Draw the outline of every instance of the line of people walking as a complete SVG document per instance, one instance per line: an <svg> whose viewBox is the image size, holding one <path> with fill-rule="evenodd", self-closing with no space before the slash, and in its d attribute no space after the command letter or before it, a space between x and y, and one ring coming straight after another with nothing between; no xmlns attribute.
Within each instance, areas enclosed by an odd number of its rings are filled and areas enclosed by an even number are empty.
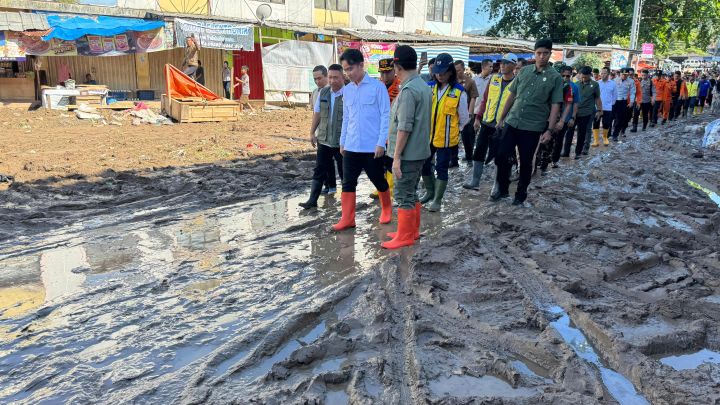
<svg viewBox="0 0 720 405"><path fill-rule="evenodd" d="M631 132L636 132L641 116L643 130L656 124L659 116L663 116L663 122L677 118L683 111L677 108L691 98L694 87L678 77L668 81L661 75L651 79L646 70L637 78L631 68L622 70L613 81L610 68L597 71L585 66L575 73L570 66L556 72L549 62L553 45L550 39L536 41L532 65L512 54L503 55L498 73L492 73L493 60L482 61L479 74L472 78L466 75L464 63L443 52L431 61L420 60L411 46L397 46L392 59L380 61L381 80L372 79L366 72L364 57L358 49L348 49L340 56L340 64L316 67L313 73L319 89L312 95L313 115L309 138L318 151L309 199L300 206L307 209L316 207L320 194L334 192L336 166L342 182L341 218L331 229L341 231L355 227L356 191L359 176L364 171L374 186L381 210L378 222L385 225L392 221L393 197L397 206L397 232L388 233L389 240L382 243L383 248L394 249L411 245L419 238L422 206L432 213L440 211L450 175L449 169L457 164L459 145L463 144L466 162L473 169L463 188L478 191L485 167L494 161L496 173L490 200L499 201L510 197L510 186L514 166L519 170L518 181L512 204L518 206L526 201L532 176L537 167L544 174L551 163L556 168L561 157L569 157L575 137L574 159L579 159L602 142L606 147L612 140L619 141L632 121ZM688 103L688 110L708 102L698 82L695 103ZM427 64L430 74L421 76L420 71ZM425 192L419 197L418 190L421 178Z"/></svg>

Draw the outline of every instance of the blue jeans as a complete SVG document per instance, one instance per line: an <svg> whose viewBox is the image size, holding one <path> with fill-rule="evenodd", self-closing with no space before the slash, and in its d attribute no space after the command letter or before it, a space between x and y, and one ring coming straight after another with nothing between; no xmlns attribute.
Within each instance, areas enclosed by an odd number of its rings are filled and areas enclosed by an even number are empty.
<svg viewBox="0 0 720 405"><path fill-rule="evenodd" d="M436 162L435 167L437 180L448 181L449 177L448 172L450 163L453 158L453 147L445 148L437 148L431 145L431 155L425 162L422 169L422 176L431 176L433 169L433 160L436 156Z"/></svg>

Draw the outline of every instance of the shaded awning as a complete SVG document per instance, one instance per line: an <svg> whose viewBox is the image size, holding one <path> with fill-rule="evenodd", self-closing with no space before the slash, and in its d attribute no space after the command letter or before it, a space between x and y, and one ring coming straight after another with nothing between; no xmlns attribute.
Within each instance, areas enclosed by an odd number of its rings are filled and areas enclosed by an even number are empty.
<svg viewBox="0 0 720 405"><path fill-rule="evenodd" d="M92 35L111 36L120 34L130 31L146 31L164 27L164 21L151 21L139 19L115 17L103 16L81 16L59 15L47 15L47 22L54 30L42 39L46 41L55 38L66 40L74 40L86 35Z"/></svg>
<svg viewBox="0 0 720 405"><path fill-rule="evenodd" d="M41 14L18 12L0 12L0 31L15 31L20 32L34 30L46 30L50 29L46 16Z"/></svg>

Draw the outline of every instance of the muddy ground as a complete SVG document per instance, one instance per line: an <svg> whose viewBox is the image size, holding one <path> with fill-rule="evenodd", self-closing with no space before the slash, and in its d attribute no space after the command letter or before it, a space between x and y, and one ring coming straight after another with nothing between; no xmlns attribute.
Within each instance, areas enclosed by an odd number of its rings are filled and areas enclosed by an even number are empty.
<svg viewBox="0 0 720 405"><path fill-rule="evenodd" d="M487 201L494 169L487 168L480 193L460 188L467 168L453 170L447 200L440 214L423 213L423 236L416 246L396 252L382 251L378 244L395 225L377 226L378 204L365 195L371 190L366 180L359 195L357 229L335 234L327 229L339 216L339 197L322 197L318 211L302 212L297 204L304 200L312 157L295 154L153 170L114 170L96 178L82 178L60 185L48 180L16 182L0 198L0 258L0 403L54 403L463 404L720 404L720 257L720 207L691 180L711 194L720 191L720 152L697 153L701 135L687 126L710 121L708 116L627 137L625 143L595 149L581 161L564 160L546 176L534 178L529 202L524 208Z"/></svg>

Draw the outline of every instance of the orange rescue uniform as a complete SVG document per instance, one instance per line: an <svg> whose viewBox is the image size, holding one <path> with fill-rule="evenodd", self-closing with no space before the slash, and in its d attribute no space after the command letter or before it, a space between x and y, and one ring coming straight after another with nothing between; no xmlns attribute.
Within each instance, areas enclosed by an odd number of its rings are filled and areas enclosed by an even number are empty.
<svg viewBox="0 0 720 405"><path fill-rule="evenodd" d="M400 90L400 82L399 78L396 77L394 81L391 86L387 88L391 104L393 102L398 95Z"/></svg>

